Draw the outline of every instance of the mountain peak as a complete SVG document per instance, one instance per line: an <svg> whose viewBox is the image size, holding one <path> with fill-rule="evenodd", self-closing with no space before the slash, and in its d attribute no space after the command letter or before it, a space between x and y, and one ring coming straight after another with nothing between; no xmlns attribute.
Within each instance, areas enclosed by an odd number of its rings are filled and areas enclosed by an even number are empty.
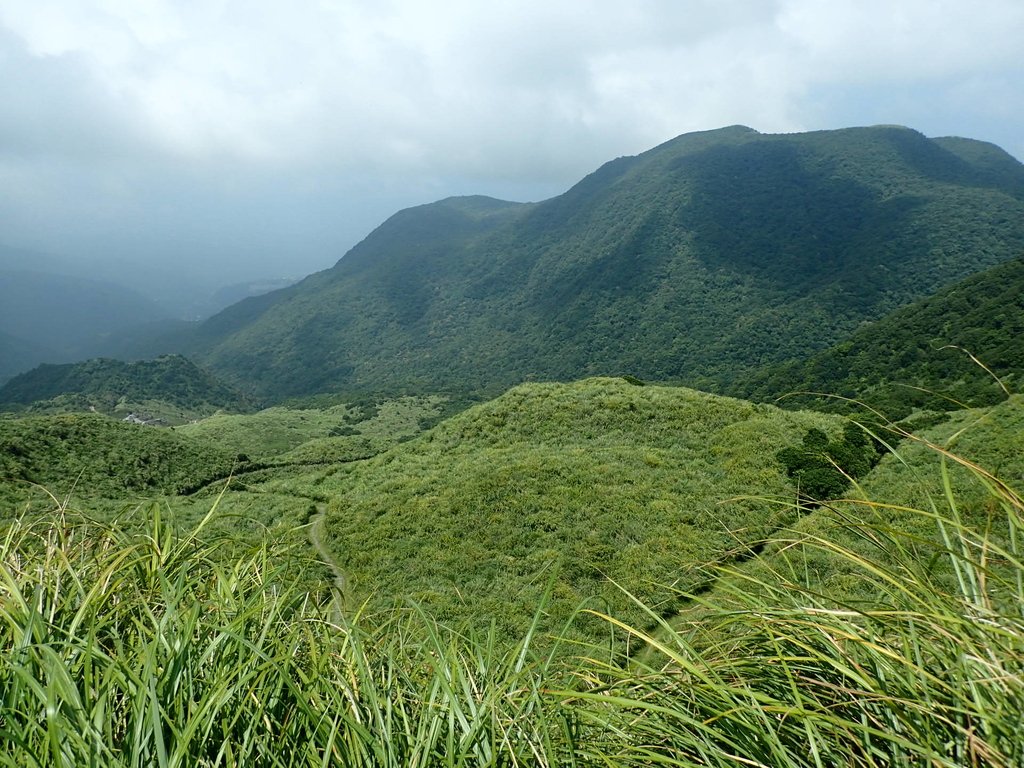
<svg viewBox="0 0 1024 768"><path fill-rule="evenodd" d="M1024 167L970 142L930 140L911 128L881 126L788 134L763 134L742 125L680 136L642 154L608 162L560 196L535 204L508 203L481 196L457 197L402 211L380 226L329 271L269 299L257 311L229 313L209 321L200 360L268 397L342 389L380 392L422 389L496 390L523 381L625 374L713 389L760 365L808 355L846 338L855 328L975 272L1013 258L1024 249ZM984 222L984 226L957 226L957 222Z"/></svg>

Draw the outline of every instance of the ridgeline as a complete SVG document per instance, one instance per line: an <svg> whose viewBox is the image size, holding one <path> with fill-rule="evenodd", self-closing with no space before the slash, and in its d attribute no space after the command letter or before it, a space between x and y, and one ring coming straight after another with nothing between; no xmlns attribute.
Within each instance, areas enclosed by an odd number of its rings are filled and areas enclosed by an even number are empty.
<svg viewBox="0 0 1024 768"><path fill-rule="evenodd" d="M204 323L189 347L196 359L235 384L268 399L327 391L369 392L498 391L524 381L632 374L642 378L723 391L737 378L768 364L809 356L845 339L861 325L1024 252L1024 166L994 146L964 139L929 139L909 128L881 127L770 136L740 126L680 137L640 155L611 161L556 198L535 204L517 204L476 197L450 199L396 213L334 266L284 290L240 302Z"/></svg>

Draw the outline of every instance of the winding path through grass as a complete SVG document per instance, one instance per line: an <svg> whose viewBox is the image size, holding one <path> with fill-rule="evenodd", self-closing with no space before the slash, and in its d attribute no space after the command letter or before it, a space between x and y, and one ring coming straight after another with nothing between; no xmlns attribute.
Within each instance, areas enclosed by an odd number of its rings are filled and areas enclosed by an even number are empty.
<svg viewBox="0 0 1024 768"><path fill-rule="evenodd" d="M340 620L345 608L346 578L338 562L326 545L324 535L324 527L326 512L326 505L318 502L315 513L310 520L309 533L310 541L322 562L326 564L331 571L334 577L332 589L334 598L335 619Z"/></svg>

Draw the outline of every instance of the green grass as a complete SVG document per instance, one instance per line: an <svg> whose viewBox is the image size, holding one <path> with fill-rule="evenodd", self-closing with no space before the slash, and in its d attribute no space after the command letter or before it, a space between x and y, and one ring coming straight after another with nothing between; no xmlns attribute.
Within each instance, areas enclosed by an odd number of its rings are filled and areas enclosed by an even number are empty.
<svg viewBox="0 0 1024 768"><path fill-rule="evenodd" d="M224 536L204 537L202 525L182 536L155 518L142 535L78 521L63 508L47 523L14 522L0 543L0 765L196 766L207 765L471 765L560 763L555 754L568 754L558 702L544 698L537 679L548 679L543 661L530 654L528 636L519 648L500 647L489 637L468 640L415 612L329 624L327 596L299 589L293 574L312 564L297 552L262 546L223 558Z"/></svg>
<svg viewBox="0 0 1024 768"><path fill-rule="evenodd" d="M40 496L32 487L41 485L57 496L149 497L182 492L201 485L209 479L228 475L236 464L235 455L214 444L204 445L187 439L175 431L115 421L98 414L66 414L54 416L35 416L0 419L0 498L9 500Z"/></svg>
<svg viewBox="0 0 1024 768"><path fill-rule="evenodd" d="M916 495L917 509L880 496L870 502L920 520L923 528L905 531L860 520L849 521L847 533L875 534L879 545L870 553L846 546L840 527L800 535L801 547L824 551L875 590L874 603L847 603L801 577L801 555L779 553L775 566L752 576L734 568L684 624L664 620L655 606L636 604L657 632L597 610L592 616L633 639L628 655L563 639L565 653L542 654L536 645L543 606L512 642L465 625L444 626L417 606L381 613L360 609L337 617L327 587L313 589L296 575L316 566L302 550L274 545L236 545L209 527L218 509L191 529L178 531L152 509L141 532L91 523L58 505L45 520L15 519L0 534L0 765L13 766L520 766L936 766L1020 766L1024 760L1020 728L1024 702L1024 562L1020 546L1024 504L1005 479L943 447L920 444L929 454L938 496ZM902 557L926 529L934 562L921 564ZM963 501L983 503L991 525L975 527L959 512ZM956 579L931 578L940 560ZM951 480L954 465L965 472L966 485ZM1007 535L989 536L997 523Z"/></svg>
<svg viewBox="0 0 1024 768"><path fill-rule="evenodd" d="M620 583L658 611L673 613L678 603L677 591L698 589L707 578L700 565L743 557L748 547L793 521L793 510L768 499L790 494L792 486L776 456L779 447L796 444L812 426L838 434L843 420L814 413L796 413L683 389L632 385L624 380L594 379L570 384L524 385L449 420L416 439L368 461L330 469L319 477L315 491L329 503L326 524L331 549L347 574L355 594L379 607L410 597L446 621L495 622L500 631L512 637L531 619L551 583L542 625L547 631L563 624L582 604L607 605L637 621L646 619L609 580ZM583 638L607 636L608 625L582 619L575 628Z"/></svg>
<svg viewBox="0 0 1024 768"><path fill-rule="evenodd" d="M379 451L383 443L410 437L420 431L420 421L432 418L442 407L442 399L434 395L385 400L372 407L341 404L323 408L293 408L281 406L266 409L254 414L220 414L180 427L176 431L201 443L217 445L223 449L255 459L278 457L283 461L295 463L316 463L345 458L369 446L372 453Z"/></svg>
<svg viewBox="0 0 1024 768"><path fill-rule="evenodd" d="M792 527L767 541L760 556L745 567L747 578L763 581L767 572L783 568L783 561L798 571L800 580L825 594L851 602L876 600L875 587L862 579L858 569L851 569L849 559L819 546L805 546L804 541L824 537L858 556L887 563L889 568L917 568L929 578L953 588L956 574L951 562L940 554L945 543L934 521L945 510L954 510L957 524L983 533L985 541L997 547L1011 546L1012 522L991 492L991 482L977 468L1019 484L1024 475L1024 396L1016 395L993 407L957 412L945 422L914 433L879 431L879 436L891 442L902 437L898 451L884 457L879 465L847 491L844 498L807 511ZM944 450L958 458L940 466L938 459ZM996 557L989 567L1000 567Z"/></svg>

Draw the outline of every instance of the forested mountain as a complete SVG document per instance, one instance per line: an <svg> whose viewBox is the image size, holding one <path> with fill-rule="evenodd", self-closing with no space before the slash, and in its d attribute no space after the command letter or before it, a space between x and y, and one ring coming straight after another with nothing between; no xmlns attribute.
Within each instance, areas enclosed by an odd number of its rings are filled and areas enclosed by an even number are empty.
<svg viewBox="0 0 1024 768"><path fill-rule="evenodd" d="M169 355L146 361L130 362L100 358L77 363L57 364L44 364L17 376L0 388L0 404L29 404L68 395L80 396L84 402L95 407L112 408L120 401L134 402L159 401L184 408L215 410L219 409L244 410L252 407L251 401L187 359L177 355Z"/></svg>
<svg viewBox="0 0 1024 768"><path fill-rule="evenodd" d="M731 391L737 396L765 400L785 396L781 404L791 407L811 407L828 410L849 410L850 403L832 396L858 399L866 405L884 411L889 418L902 418L915 407L947 410L993 403L1005 397L1002 386L1019 392L1024 368L1024 259L1018 258L974 275L857 330L849 339L808 359L770 366L736 382ZM823 393L826 397L791 393Z"/></svg>
<svg viewBox="0 0 1024 768"><path fill-rule="evenodd" d="M994 146L965 139L929 139L907 128L883 127L766 136L743 126L681 136L645 153L609 162L562 195L539 204L510 204L484 198L450 199L397 213L329 269L284 290L241 302L206 322L191 345L199 360L262 395L281 396L328 390L474 389L503 387L520 381L622 373L719 389L739 375L769 363L804 357L842 340L862 324L1024 251L1024 166Z"/></svg>

